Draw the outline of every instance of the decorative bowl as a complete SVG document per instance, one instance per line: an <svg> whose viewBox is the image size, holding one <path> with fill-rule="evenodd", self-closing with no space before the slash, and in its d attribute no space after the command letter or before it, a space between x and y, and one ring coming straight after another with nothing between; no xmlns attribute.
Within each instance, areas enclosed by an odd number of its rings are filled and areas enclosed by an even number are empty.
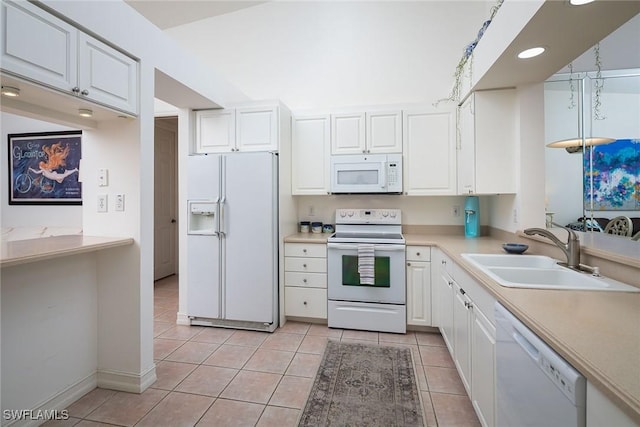
<svg viewBox="0 0 640 427"><path fill-rule="evenodd" d="M525 252L528 248L529 247L527 244L517 243L504 243L502 246L504 250L508 253L513 254L521 254Z"/></svg>

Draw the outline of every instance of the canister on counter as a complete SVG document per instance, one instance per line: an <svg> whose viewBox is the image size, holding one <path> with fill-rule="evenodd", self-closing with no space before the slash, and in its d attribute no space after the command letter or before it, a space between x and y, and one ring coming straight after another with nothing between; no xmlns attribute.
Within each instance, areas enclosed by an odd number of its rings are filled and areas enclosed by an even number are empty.
<svg viewBox="0 0 640 427"><path fill-rule="evenodd" d="M321 222L312 222L311 225L311 229L312 233L322 233L323 223Z"/></svg>
<svg viewBox="0 0 640 427"><path fill-rule="evenodd" d="M309 233L310 229L310 222L308 221L301 221L299 225L299 231L302 233Z"/></svg>

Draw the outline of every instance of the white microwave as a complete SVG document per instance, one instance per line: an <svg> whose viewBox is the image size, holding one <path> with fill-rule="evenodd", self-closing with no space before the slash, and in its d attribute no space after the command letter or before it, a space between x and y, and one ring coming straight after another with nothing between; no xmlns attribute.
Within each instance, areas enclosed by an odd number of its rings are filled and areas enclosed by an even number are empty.
<svg viewBox="0 0 640 427"><path fill-rule="evenodd" d="M402 194L402 154L374 154L372 155L332 155L331 160L331 193L335 194L374 193Z"/></svg>

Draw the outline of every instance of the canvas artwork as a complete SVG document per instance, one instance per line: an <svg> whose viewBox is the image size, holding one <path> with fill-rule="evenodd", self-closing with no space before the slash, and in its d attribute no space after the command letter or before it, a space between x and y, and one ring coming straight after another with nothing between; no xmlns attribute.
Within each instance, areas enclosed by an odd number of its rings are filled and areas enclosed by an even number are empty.
<svg viewBox="0 0 640 427"><path fill-rule="evenodd" d="M82 204L82 187L79 181L79 176L81 153L81 131L13 134L8 135L9 155L9 204Z"/></svg>
<svg viewBox="0 0 640 427"><path fill-rule="evenodd" d="M614 142L606 145L593 146L591 152L592 166L589 165L589 151L584 154L584 188L585 202L588 207L593 196L593 210L623 210L627 211L640 210L640 139L619 139Z"/></svg>

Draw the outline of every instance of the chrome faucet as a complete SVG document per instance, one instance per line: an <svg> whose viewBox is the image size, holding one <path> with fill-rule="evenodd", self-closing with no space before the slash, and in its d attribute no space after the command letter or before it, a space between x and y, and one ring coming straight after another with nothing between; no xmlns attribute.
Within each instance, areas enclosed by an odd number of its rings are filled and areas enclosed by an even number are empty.
<svg viewBox="0 0 640 427"><path fill-rule="evenodd" d="M539 235L549 239L564 252L567 259L566 266L572 269L580 270L580 243L577 234L569 228L553 223L555 225L568 231L568 236L567 243L565 243L560 240L552 233L546 229L538 228L529 228L524 230L524 233L528 235Z"/></svg>

